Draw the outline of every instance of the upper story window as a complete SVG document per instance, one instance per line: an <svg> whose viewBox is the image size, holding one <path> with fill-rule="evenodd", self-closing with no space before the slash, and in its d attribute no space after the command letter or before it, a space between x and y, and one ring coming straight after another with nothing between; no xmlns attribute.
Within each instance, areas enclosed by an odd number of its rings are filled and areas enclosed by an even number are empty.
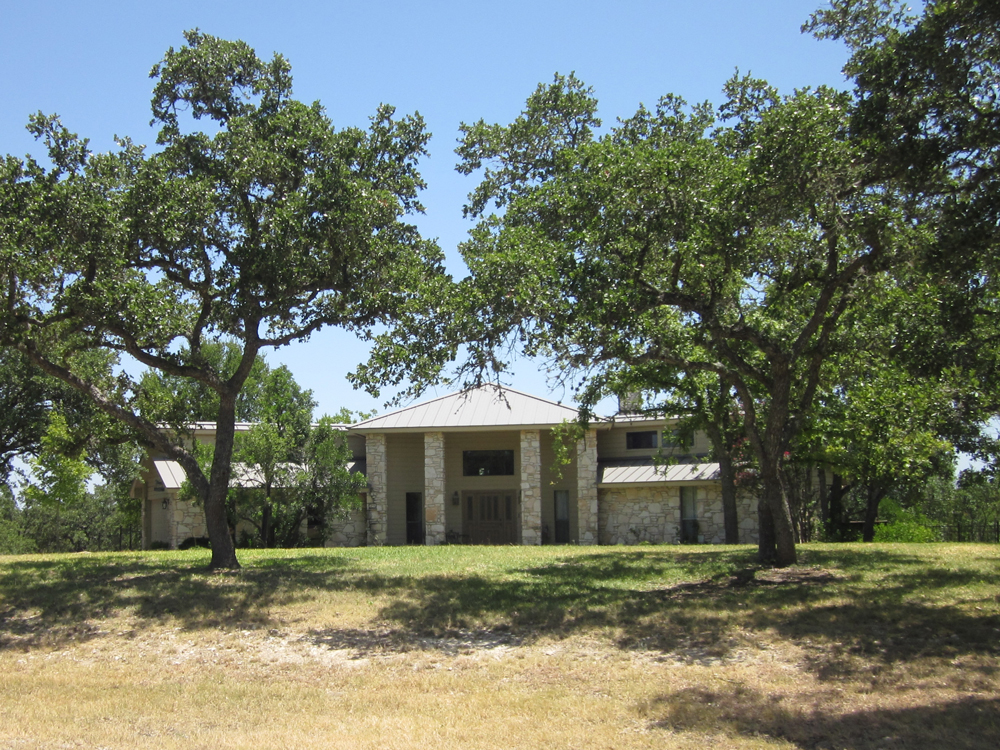
<svg viewBox="0 0 1000 750"><path fill-rule="evenodd" d="M514 450L470 450L463 452L463 476L510 476L514 474Z"/></svg>
<svg viewBox="0 0 1000 750"><path fill-rule="evenodd" d="M658 431L629 432L626 433L626 448L630 450L651 449L655 449L659 447L659 436Z"/></svg>
<svg viewBox="0 0 1000 750"><path fill-rule="evenodd" d="M684 441L681 437L679 431L675 429L676 430L668 430L664 431L662 439L662 447L667 448L679 448L684 447Z"/></svg>

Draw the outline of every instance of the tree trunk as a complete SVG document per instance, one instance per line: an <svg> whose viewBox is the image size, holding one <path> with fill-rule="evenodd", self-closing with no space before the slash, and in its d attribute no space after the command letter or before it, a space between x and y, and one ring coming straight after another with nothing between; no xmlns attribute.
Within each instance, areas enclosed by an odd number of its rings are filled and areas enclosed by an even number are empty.
<svg viewBox="0 0 1000 750"><path fill-rule="evenodd" d="M228 493L235 433L235 395L220 395L220 406L216 423L216 440L208 492L204 502L207 529L212 551L210 570L233 570L241 568L236 556L234 542L230 536L225 504Z"/></svg>
<svg viewBox="0 0 1000 750"><path fill-rule="evenodd" d="M824 467L820 467L817 472L819 485L820 523L821 528L825 530L828 528L829 518L828 486L827 484L826 471Z"/></svg>
<svg viewBox="0 0 1000 750"><path fill-rule="evenodd" d="M863 528L863 542L872 542L874 539L874 529L878 514L878 510L881 499L886 495L885 489L870 485L867 489L867 499L866 510Z"/></svg>
<svg viewBox="0 0 1000 750"><path fill-rule="evenodd" d="M261 539L263 547L267 548L271 547L271 529L272 525L271 522L272 510L269 497L265 499L262 511L262 516Z"/></svg>
<svg viewBox="0 0 1000 750"><path fill-rule="evenodd" d="M739 528L737 511L735 473L733 465L732 456L724 439L721 428L715 424L711 424L705 429L712 443L714 455L719 462L725 539L725 544L739 544Z"/></svg>
<svg viewBox="0 0 1000 750"><path fill-rule="evenodd" d="M837 474L833 474L828 497L829 510L826 528L827 538L831 540L844 541L843 504L843 498L850 489L850 485L844 485L842 477Z"/></svg>
<svg viewBox="0 0 1000 750"><path fill-rule="evenodd" d="M777 567L785 567L795 564L797 560L790 509L787 502L779 468L776 464L762 471L763 487L763 495L761 499L769 512L772 531L773 547L766 550L761 546L761 562L773 564ZM765 538L762 533L761 540Z"/></svg>
<svg viewBox="0 0 1000 750"><path fill-rule="evenodd" d="M759 550L758 557L761 564L769 566L774 564L777 558L776 542L773 521L771 511L765 499L761 497L758 501L758 536L759 540L758 544Z"/></svg>

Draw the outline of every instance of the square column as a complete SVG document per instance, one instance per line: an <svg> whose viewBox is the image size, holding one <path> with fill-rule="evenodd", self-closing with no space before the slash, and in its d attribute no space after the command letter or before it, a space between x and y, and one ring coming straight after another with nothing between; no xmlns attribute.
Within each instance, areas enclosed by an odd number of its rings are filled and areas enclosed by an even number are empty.
<svg viewBox="0 0 1000 750"><path fill-rule="evenodd" d="M578 545L592 545L598 543L598 484L597 441L596 430L592 429L587 431L582 440L577 442L577 485Z"/></svg>
<svg viewBox="0 0 1000 750"><path fill-rule="evenodd" d="M541 509L542 494L541 481L541 455L540 432L536 430L520 432L520 479L521 501L521 543L525 545L541 545L542 530Z"/></svg>
<svg viewBox="0 0 1000 750"><path fill-rule="evenodd" d="M387 460L386 437L382 432L366 435L366 462L368 486L367 517L368 545L381 545L386 543L387 535Z"/></svg>
<svg viewBox="0 0 1000 750"><path fill-rule="evenodd" d="M424 433L424 495L425 545L443 544L445 540L445 464L444 435L441 431Z"/></svg>

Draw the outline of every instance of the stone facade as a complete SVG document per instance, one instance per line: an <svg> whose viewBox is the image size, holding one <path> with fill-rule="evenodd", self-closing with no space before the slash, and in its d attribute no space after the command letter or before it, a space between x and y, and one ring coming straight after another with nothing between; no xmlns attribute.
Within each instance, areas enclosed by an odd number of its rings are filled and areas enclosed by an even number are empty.
<svg viewBox="0 0 1000 750"><path fill-rule="evenodd" d="M362 507L348 511L334 511L327 520L327 530L326 547L352 547L365 546L367 542L366 515L365 505L363 501Z"/></svg>
<svg viewBox="0 0 1000 750"><path fill-rule="evenodd" d="M168 501L167 516L169 520L168 538L167 542L171 549L177 549L182 543L191 538L202 538L207 536L207 530L204 512L202 506L187 500L180 500L175 496L171 496Z"/></svg>
<svg viewBox="0 0 1000 750"><path fill-rule="evenodd" d="M592 545L598 543L598 494L597 483L598 475L597 438L595 430L588 430L583 440L579 441L577 447L577 489L578 543L582 545Z"/></svg>
<svg viewBox="0 0 1000 750"><path fill-rule="evenodd" d="M380 545L386 542L388 527L387 500L388 476L386 437L384 433L374 433L367 436L366 445L367 477L369 489L367 507L368 515L367 544L372 545Z"/></svg>
<svg viewBox="0 0 1000 750"><path fill-rule="evenodd" d="M525 545L540 545L542 540L541 485L541 455L540 432L536 430L520 431L520 483L521 505L521 543Z"/></svg>
<svg viewBox="0 0 1000 750"><path fill-rule="evenodd" d="M641 542L664 543L679 543L681 522L680 486L648 486L635 485L618 488L604 488L600 489L599 538L600 544L635 544ZM698 542L720 544L725 540L721 490L718 484L696 485L696 513L699 524ZM751 497L740 496L736 505L740 529L740 543L747 544L757 542L756 508Z"/></svg>
<svg viewBox="0 0 1000 750"><path fill-rule="evenodd" d="M424 491L425 545L435 545L444 543L446 531L445 482L445 440L443 432L429 432L424 434Z"/></svg>

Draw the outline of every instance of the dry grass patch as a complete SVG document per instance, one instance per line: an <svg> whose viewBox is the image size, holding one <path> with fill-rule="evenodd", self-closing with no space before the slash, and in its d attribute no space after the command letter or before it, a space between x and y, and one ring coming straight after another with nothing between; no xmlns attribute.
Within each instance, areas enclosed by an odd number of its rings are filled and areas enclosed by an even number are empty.
<svg viewBox="0 0 1000 750"><path fill-rule="evenodd" d="M203 572L204 552L0 558L0 748L113 747L391 747L836 748L994 748L1000 745L1000 548L968 545L804 546L801 566L783 571L756 571L750 548L403 548L245 552L243 572L216 576Z"/></svg>

